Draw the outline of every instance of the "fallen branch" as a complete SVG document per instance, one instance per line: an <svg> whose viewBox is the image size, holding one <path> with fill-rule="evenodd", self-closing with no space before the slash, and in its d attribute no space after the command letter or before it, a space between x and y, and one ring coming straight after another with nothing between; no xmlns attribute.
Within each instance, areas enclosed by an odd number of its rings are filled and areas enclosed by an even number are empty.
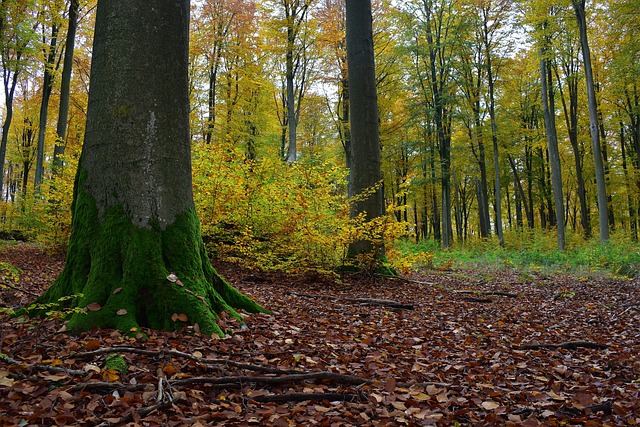
<svg viewBox="0 0 640 427"><path fill-rule="evenodd" d="M414 310L414 306L410 304L407 304L392 300L383 299L363 298L341 298L325 295L314 295L290 292L286 292L286 294L291 295L308 298L319 299L326 299L336 301L341 301L354 302L366 305L372 305L403 309Z"/></svg>
<svg viewBox="0 0 640 427"><path fill-rule="evenodd" d="M131 412L126 415L119 420L115 422L105 421L101 423L96 425L96 427L108 427L112 426L121 425L134 421L134 417L143 418L152 412L158 410L163 410L168 408L172 406L173 402L171 401L166 401L136 410L135 415Z"/></svg>
<svg viewBox="0 0 640 427"><path fill-rule="evenodd" d="M60 367L39 364L29 365L25 363L4 355L0 355L0 360L10 365L18 365L26 369L30 372L48 372L53 374L58 373L64 373L73 376L83 376L87 374L87 372L83 370L76 370Z"/></svg>
<svg viewBox="0 0 640 427"><path fill-rule="evenodd" d="M498 296L503 296L513 298L518 298L518 294L511 293L502 291L489 291L469 290L453 290L454 293L461 294L487 295Z"/></svg>
<svg viewBox="0 0 640 427"><path fill-rule="evenodd" d="M183 379L171 380L168 382L173 386L179 386L200 384L221 385L219 384L232 385L251 383L273 385L278 385L293 382L312 381L325 380L335 382L346 383L354 385L360 385L372 382L370 380L354 376L329 372L310 372L308 373L294 374L277 377L253 376L232 376L215 378L197 377Z"/></svg>
<svg viewBox="0 0 640 427"><path fill-rule="evenodd" d="M443 286L439 284L432 282L426 282L418 281L404 277L400 276L395 276L380 274L376 273L375 276L378 277L389 279L398 280L402 281L406 283L421 285L437 287L438 288L443 288Z"/></svg>
<svg viewBox="0 0 640 427"><path fill-rule="evenodd" d="M579 348L603 349L607 349L608 345L598 343L583 341L571 341L558 344L526 344L518 346L521 349L540 349L547 348L554 349L561 348L573 350Z"/></svg>
<svg viewBox="0 0 640 427"><path fill-rule="evenodd" d="M123 346L114 346L75 354L73 358L87 358L114 353L130 353L144 355L159 358L166 356L177 357L189 359L209 366L217 364L230 366L241 369L269 374L291 374L300 373L303 371L289 370L283 370L257 365L242 363L226 359L217 359L198 357L191 354L171 349L163 350L159 351L155 350L147 350L135 347Z"/></svg>
<svg viewBox="0 0 640 427"><path fill-rule="evenodd" d="M621 317L628 312L635 309L637 311L640 306L640 304L633 304L626 306L627 308L618 315L613 317L612 320L615 320Z"/></svg>
<svg viewBox="0 0 640 427"><path fill-rule="evenodd" d="M465 297L461 299L463 300L461 301L473 302L482 303L486 303L493 302L494 300L490 298L483 298L469 297Z"/></svg>
<svg viewBox="0 0 640 427"><path fill-rule="evenodd" d="M70 393L74 393L86 391L87 392L102 394L109 394L118 391L119 393L130 392L135 392L147 389L149 385L145 384L126 384L114 382L85 382L73 386L65 390Z"/></svg>
<svg viewBox="0 0 640 427"><path fill-rule="evenodd" d="M10 284L4 283L2 283L2 286L5 286L12 289L26 294L31 296L38 297L41 295L25 290L21 289Z"/></svg>
<svg viewBox="0 0 640 427"><path fill-rule="evenodd" d="M267 395L243 398L247 403L253 401L262 403L273 402L281 403L288 402L319 401L328 401L332 402L336 401L349 402L355 402L353 401L361 402L365 400L362 396L356 394L342 393L285 393L287 394Z"/></svg>

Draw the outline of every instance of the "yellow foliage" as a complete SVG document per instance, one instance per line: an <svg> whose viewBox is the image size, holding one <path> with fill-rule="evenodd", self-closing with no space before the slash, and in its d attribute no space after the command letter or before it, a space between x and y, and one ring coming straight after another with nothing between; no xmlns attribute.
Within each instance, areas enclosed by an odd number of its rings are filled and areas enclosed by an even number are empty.
<svg viewBox="0 0 640 427"><path fill-rule="evenodd" d="M285 164L278 158L266 158L256 161L248 161L242 152L229 146L212 145L195 149L194 157L194 194L204 237L210 248L221 258L255 268L284 270L292 272L310 269L329 270L345 264L349 243L359 240L370 240L377 246L406 234L406 224L398 223L391 214L368 222L362 217L349 220L349 202L346 197L347 169L326 163L316 164L307 163ZM357 260L360 266L368 266L371 262L364 259Z"/></svg>

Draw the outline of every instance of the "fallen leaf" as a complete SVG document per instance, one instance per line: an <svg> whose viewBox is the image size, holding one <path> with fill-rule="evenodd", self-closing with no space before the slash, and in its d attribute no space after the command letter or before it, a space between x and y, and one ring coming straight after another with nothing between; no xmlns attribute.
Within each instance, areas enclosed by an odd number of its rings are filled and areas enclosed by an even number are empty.
<svg viewBox="0 0 640 427"><path fill-rule="evenodd" d="M116 314L120 316L126 315L128 313L126 309L121 309L117 311Z"/></svg>
<svg viewBox="0 0 640 427"><path fill-rule="evenodd" d="M101 310L102 308L102 306L96 302L92 302L94 303L91 303L86 306L87 310L95 312Z"/></svg>
<svg viewBox="0 0 640 427"><path fill-rule="evenodd" d="M485 401L483 402L482 403L482 407L487 410L493 410L501 406L497 403L493 401Z"/></svg>
<svg viewBox="0 0 640 427"><path fill-rule="evenodd" d="M85 348L88 350L94 350L100 348L100 344L99 340L95 339L88 341L85 344Z"/></svg>

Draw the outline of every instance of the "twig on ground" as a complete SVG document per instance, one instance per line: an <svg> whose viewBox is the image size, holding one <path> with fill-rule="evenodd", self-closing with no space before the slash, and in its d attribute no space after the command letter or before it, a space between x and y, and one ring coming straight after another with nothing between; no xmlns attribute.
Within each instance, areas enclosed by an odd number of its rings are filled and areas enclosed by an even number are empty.
<svg viewBox="0 0 640 427"><path fill-rule="evenodd" d="M561 348L573 350L579 348L603 349L607 349L608 345L598 343L583 341L571 341L558 344L525 344L518 347L520 349L539 349L548 348L552 349Z"/></svg>
<svg viewBox="0 0 640 427"><path fill-rule="evenodd" d="M45 365L38 364L30 365L12 358L4 355L0 355L0 361L3 361L8 364L13 365L18 365L24 368L30 372L47 372L55 374L56 373L64 373L73 376L82 376L87 375L87 372L83 370L75 370L61 367Z"/></svg>
<svg viewBox="0 0 640 427"><path fill-rule="evenodd" d="M133 411L129 413L125 416L115 422L105 421L99 424L94 425L97 427L108 427L113 426L122 425L126 423L132 422L136 416L141 418L145 417L152 412L158 410L163 410L168 408L172 406L173 402L171 401L166 401L142 408L135 411L135 415L132 415Z"/></svg>
<svg viewBox="0 0 640 427"><path fill-rule="evenodd" d="M298 374L294 374L277 377L253 376L232 376L215 378L201 377L197 377L173 380L168 381L173 386L178 386L198 384L209 384L213 385L228 384L243 384L250 383L276 385L293 382L311 381L324 380L355 385L359 385L371 382L371 380L355 376L322 371L324 372L310 372Z"/></svg>
<svg viewBox="0 0 640 427"><path fill-rule="evenodd" d="M4 283L2 283L2 286L5 286L12 289L26 294L31 296L38 297L41 295L25 290L24 290L10 284Z"/></svg>
<svg viewBox="0 0 640 427"><path fill-rule="evenodd" d="M336 301L343 301L360 303L366 305L374 305L383 306L402 309L413 310L414 306L410 304L407 304L392 300L383 299L363 298L341 298L325 295L317 295L298 293L290 292L286 292L287 295L291 295L300 297L318 299L324 299Z"/></svg>
<svg viewBox="0 0 640 427"><path fill-rule="evenodd" d="M503 296L513 298L518 298L518 294L511 293L503 291L489 291L469 290L453 290L454 293L461 294L487 295L498 296Z"/></svg>
<svg viewBox="0 0 640 427"><path fill-rule="evenodd" d="M123 346L113 346L75 354L74 358L87 358L114 353L128 353L139 354L154 357L168 356L186 358L209 366L218 364L225 365L247 370L269 374L291 374L300 373L303 371L289 370L283 370L257 365L242 363L226 359L217 359L200 357L187 353L172 349L162 350L147 350L135 347Z"/></svg>
<svg viewBox="0 0 640 427"><path fill-rule="evenodd" d="M367 399L362 396L357 394L341 393L284 393L286 394L267 395L242 398L247 402L253 401L263 403L272 402L276 402L280 403L287 402L320 401L331 401L329 402L338 401L346 402L363 401Z"/></svg>

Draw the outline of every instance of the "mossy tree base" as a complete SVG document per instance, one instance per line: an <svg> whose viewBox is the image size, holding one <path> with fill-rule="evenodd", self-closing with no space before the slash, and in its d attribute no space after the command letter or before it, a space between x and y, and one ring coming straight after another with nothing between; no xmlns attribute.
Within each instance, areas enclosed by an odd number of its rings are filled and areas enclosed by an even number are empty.
<svg viewBox="0 0 640 427"><path fill-rule="evenodd" d="M242 321L238 308L252 313L267 312L261 306L235 289L219 276L210 263L201 237L199 221L193 208L177 216L175 222L163 229L158 225L142 228L134 226L121 207L110 207L100 218L93 199L82 191L80 184L77 188L74 213L74 225L64 270L54 283L35 303L40 304L55 303L65 296L83 295L63 302L65 308L86 308L84 312L71 314L68 329L81 331L96 328L114 328L127 333L138 331L140 327L175 331L186 324L197 324L202 333L225 335L216 321L223 310Z"/></svg>

